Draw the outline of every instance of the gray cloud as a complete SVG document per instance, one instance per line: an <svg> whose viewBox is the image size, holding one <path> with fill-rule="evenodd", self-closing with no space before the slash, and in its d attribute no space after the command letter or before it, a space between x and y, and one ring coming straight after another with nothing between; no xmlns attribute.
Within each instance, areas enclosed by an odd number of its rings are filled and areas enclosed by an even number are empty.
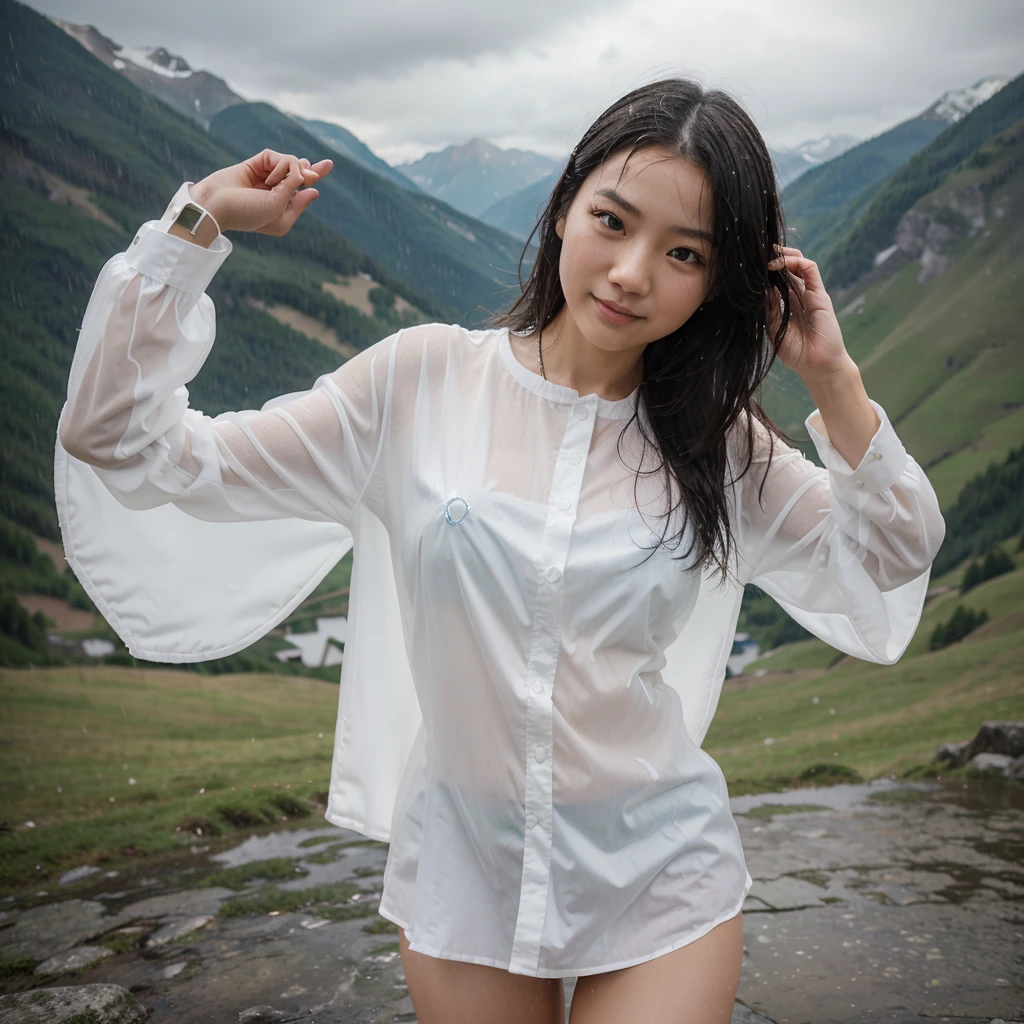
<svg viewBox="0 0 1024 1024"><path fill-rule="evenodd" d="M605 106L634 86L668 74L685 74L727 89L746 106L772 145L792 145L827 133L848 132L865 138L923 110L943 92L993 73L1016 75L1024 65L1024 11L1019 0L980 0L970 5L924 0L862 0L855 5L837 0L804 5L799 11L753 0L521 0L513 5L460 1L319 4L313 11L250 0L241 18L237 5L181 0L173 4L151 0L33 0L35 8L78 23L89 22L121 43L162 45L222 77L247 98L268 100L288 111L342 122L392 163L481 134L501 145L519 145L561 157Z"/></svg>
<svg viewBox="0 0 1024 1024"><path fill-rule="evenodd" d="M247 0L243 8L233 3L211 3L207 0L176 0L171 4L150 0L42 0L31 5L38 10L77 23L90 23L120 43L161 45L215 71L217 64L249 69L248 79L260 82L265 90L288 89L310 81L326 86L412 70L429 64L451 60L474 61L539 38L559 25L610 5L613 0L519 0L514 4L481 3L477 0L446 0L428 4L399 0L365 3L320 3L310 7L265 0Z"/></svg>

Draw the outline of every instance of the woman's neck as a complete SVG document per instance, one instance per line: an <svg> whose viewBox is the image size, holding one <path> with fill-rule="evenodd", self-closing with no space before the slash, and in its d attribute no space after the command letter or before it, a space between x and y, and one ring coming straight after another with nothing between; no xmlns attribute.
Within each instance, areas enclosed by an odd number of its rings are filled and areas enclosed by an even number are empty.
<svg viewBox="0 0 1024 1024"><path fill-rule="evenodd" d="M527 335L512 336L518 343L520 361L553 382L577 391L581 396L593 393L606 400L615 401L628 397L643 380L643 346L614 351L595 346L585 338L564 304L550 324L544 329L538 354L538 334L536 330Z"/></svg>

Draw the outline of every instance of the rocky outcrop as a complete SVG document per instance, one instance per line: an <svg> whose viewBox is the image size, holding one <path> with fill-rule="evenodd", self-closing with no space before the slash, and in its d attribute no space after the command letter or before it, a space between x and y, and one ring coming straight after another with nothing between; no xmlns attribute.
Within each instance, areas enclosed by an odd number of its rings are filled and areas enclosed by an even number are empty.
<svg viewBox="0 0 1024 1024"><path fill-rule="evenodd" d="M121 986L112 984L95 984L89 985L36 989L0 997L0 1024L68 1024L86 1020L92 1024L135 1024L148 1016L148 1011L133 995Z"/></svg>
<svg viewBox="0 0 1024 1024"><path fill-rule="evenodd" d="M1024 782L1024 721L990 721L984 723L972 739L942 745L936 752L935 761L956 768L968 765L977 770L986 773L998 773Z"/></svg>
<svg viewBox="0 0 1024 1024"><path fill-rule="evenodd" d="M922 263L916 281L923 283L945 271L953 263L952 250L963 237L974 237L985 225L986 195L980 182L959 191L944 191L924 203L920 203L903 215L897 226L894 241L897 249Z"/></svg>

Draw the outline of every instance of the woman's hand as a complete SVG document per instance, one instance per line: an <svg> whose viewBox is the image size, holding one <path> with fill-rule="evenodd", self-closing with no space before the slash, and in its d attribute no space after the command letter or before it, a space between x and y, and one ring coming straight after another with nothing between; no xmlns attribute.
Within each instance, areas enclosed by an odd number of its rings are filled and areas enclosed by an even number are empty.
<svg viewBox="0 0 1024 1024"><path fill-rule="evenodd" d="M880 425L880 418L868 399L858 367L845 348L840 327L816 264L795 248L775 246L780 255L768 263L769 270L785 270L787 279L791 314L778 355L782 363L799 374L812 397L823 420L831 443L853 469L858 467ZM773 338L781 319L776 293L772 290L768 312L768 329Z"/></svg>
<svg viewBox="0 0 1024 1024"><path fill-rule="evenodd" d="M769 270L785 270L789 288L790 317L784 338L778 350L778 355L783 364L796 372L805 380L830 376L836 371L848 371L853 363L844 345L841 331L829 296L825 289L816 263L805 257L797 248L775 246L780 255L768 263ZM775 306L777 294L772 290L768 316L768 330L773 338L780 321L780 309Z"/></svg>
<svg viewBox="0 0 1024 1024"><path fill-rule="evenodd" d="M252 231L277 236L286 234L301 214L320 193L314 188L301 188L315 183L331 171L334 162L327 158L311 165L309 159L267 149L242 162L214 172L190 187L190 194L195 201L209 210L222 230Z"/></svg>

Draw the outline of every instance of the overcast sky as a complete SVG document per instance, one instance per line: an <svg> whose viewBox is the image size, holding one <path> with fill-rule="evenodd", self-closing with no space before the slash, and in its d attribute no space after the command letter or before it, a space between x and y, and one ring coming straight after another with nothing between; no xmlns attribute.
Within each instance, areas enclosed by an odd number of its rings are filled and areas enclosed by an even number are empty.
<svg viewBox="0 0 1024 1024"><path fill-rule="evenodd" d="M220 77L245 98L266 100L288 112L334 121L350 129L388 162L397 163L480 135L503 147L529 148L561 159L605 106L630 89L667 75L684 74L731 92L753 116L771 146L782 148L835 132L867 138L924 109L945 90L964 87L989 74L1018 75L1024 68L1024 3L1020 0L808 0L795 4L750 0L415 0L315 0L304 5L257 0L240 3L193 0L31 0L35 9L73 22L91 24L120 44L162 46Z"/></svg>

